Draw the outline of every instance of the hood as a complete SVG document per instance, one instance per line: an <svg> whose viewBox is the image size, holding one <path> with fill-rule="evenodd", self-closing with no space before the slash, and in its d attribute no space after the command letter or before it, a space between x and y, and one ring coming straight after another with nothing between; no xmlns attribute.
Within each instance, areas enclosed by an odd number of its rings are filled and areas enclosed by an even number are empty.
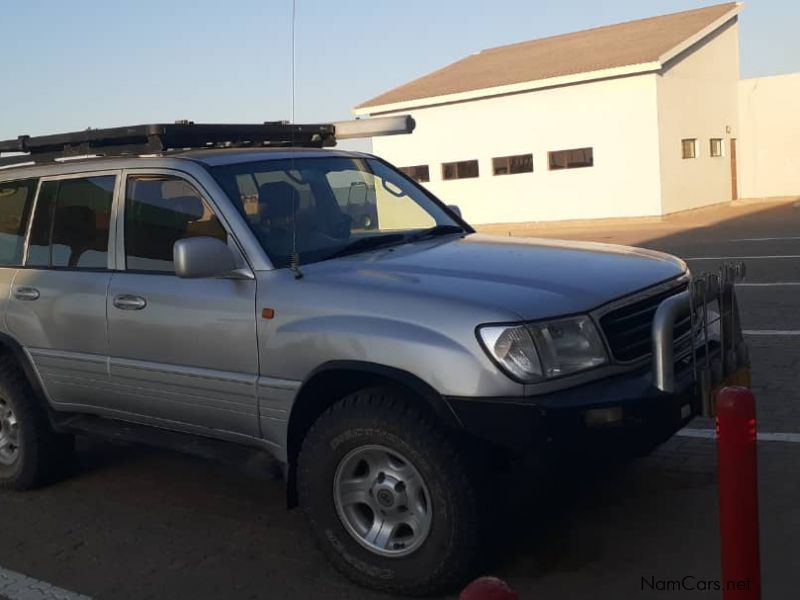
<svg viewBox="0 0 800 600"><path fill-rule="evenodd" d="M480 304L515 313L522 320L532 320L589 311L613 300L677 277L686 271L685 263L675 257L651 250L604 244L527 238L510 238L474 234L463 237L450 237L399 246L309 265L303 269L315 277L334 278L339 285L381 287L391 292L432 295L454 301Z"/></svg>

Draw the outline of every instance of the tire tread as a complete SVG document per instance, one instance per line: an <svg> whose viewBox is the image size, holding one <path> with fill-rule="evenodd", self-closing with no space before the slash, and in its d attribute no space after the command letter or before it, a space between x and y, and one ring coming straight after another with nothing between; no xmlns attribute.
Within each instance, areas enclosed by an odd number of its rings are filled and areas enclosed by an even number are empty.
<svg viewBox="0 0 800 600"><path fill-rule="evenodd" d="M329 407L310 428L303 443L298 461L298 486L302 506L320 549L342 573L357 583L382 592L419 596L429 595L448 590L464 581L476 563L478 540L478 502L470 474L446 430L438 424L434 416L391 388L371 388L354 393ZM316 533L322 529L308 509L308 503L302 501L310 493L307 484L310 477L313 457L328 450L323 447L325 438L324 431L330 427L340 426L349 420L373 420L379 426L390 421L415 428L414 435L434 449L440 470L448 479L448 485L457 490L467 513L459 520L462 538L449 549L452 556L443 561L425 578L416 580L412 585L378 580L355 570L342 568L335 550Z"/></svg>

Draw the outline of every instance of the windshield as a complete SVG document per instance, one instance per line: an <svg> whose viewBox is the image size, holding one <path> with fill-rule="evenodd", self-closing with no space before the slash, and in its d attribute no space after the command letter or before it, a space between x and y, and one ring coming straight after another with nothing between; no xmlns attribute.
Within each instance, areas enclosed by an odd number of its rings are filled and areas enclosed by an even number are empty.
<svg viewBox="0 0 800 600"><path fill-rule="evenodd" d="M301 265L347 254L420 239L428 232L442 234L462 231L458 223L420 187L378 159L350 157L319 157L260 161L213 167L211 172L245 217L250 227L276 267L288 266L294 245Z"/></svg>

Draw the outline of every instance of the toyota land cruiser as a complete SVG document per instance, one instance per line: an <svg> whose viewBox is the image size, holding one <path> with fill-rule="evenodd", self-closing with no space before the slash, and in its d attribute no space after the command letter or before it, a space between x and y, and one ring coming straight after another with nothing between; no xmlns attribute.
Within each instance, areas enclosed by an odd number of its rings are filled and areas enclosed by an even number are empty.
<svg viewBox="0 0 800 600"><path fill-rule="evenodd" d="M178 124L98 130L0 142L0 152L23 152L0 161L0 486L24 490L49 481L71 449L74 433L101 433L159 443L170 438L242 446L270 453L283 465L291 502L298 500L323 551L338 569L361 584L392 592L424 594L452 587L469 575L478 555L479 497L471 456L486 451L510 457L580 443L591 437L622 439L640 451L664 441L702 410L697 363L712 355L708 340L723 337L707 317L716 311L735 316L735 305L699 311L687 292L691 277L683 261L660 252L608 245L478 235L457 211L375 155L332 150L336 126L272 124L245 126Z"/></svg>

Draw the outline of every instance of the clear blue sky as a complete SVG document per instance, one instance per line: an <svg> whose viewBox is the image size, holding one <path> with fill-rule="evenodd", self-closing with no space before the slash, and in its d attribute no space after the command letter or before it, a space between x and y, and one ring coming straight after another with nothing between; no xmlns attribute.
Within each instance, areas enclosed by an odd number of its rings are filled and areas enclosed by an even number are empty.
<svg viewBox="0 0 800 600"><path fill-rule="evenodd" d="M290 102L290 0L10 0L3 5L0 64L0 139L87 128L188 118L200 122L255 122L288 118ZM480 49L581 29L713 4L704 0L297 0L296 121L323 121L349 118L352 105ZM749 0L741 17L741 61L743 78L800 71L800 0Z"/></svg>

